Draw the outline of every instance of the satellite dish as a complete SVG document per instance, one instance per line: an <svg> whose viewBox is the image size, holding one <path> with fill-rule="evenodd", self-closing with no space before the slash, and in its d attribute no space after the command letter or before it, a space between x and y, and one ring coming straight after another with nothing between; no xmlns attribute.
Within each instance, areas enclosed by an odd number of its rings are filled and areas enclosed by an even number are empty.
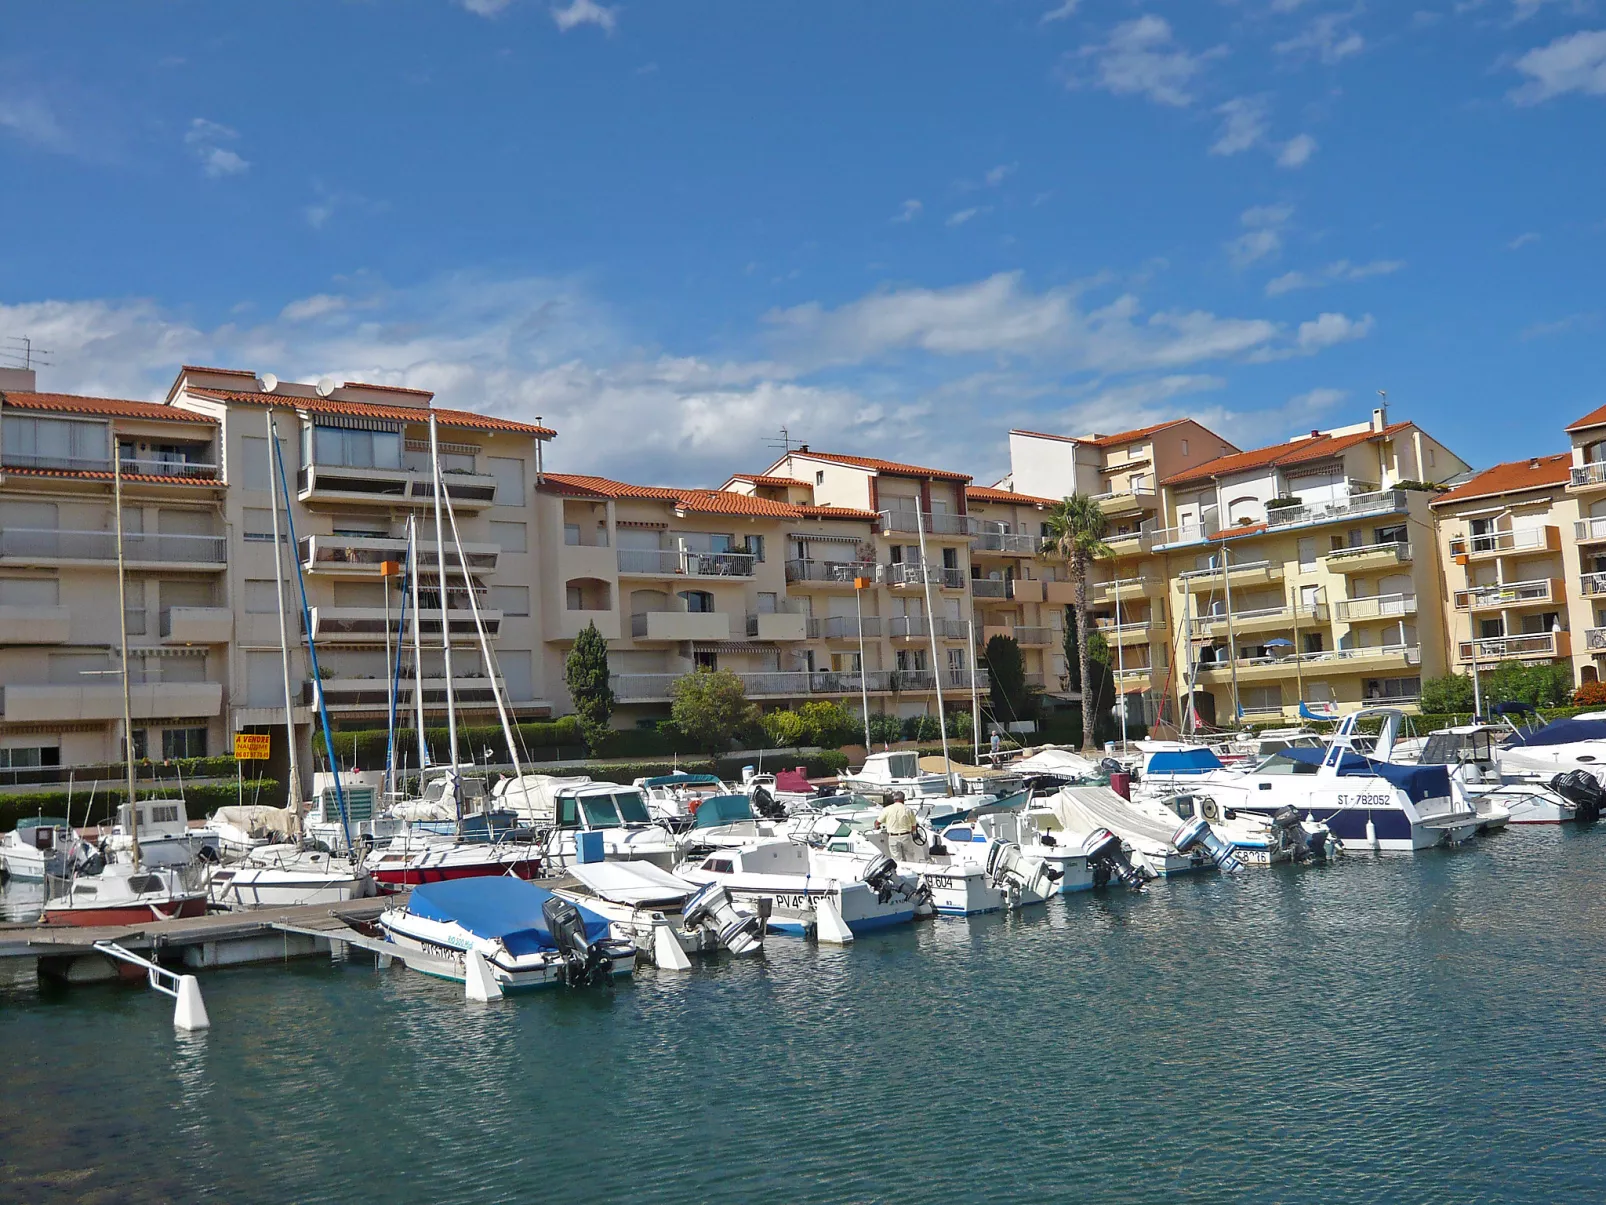
<svg viewBox="0 0 1606 1205"><path fill-rule="evenodd" d="M336 384L332 378L326 376L317 381L316 390L319 396L326 398L332 394L336 388Z"/></svg>
<svg viewBox="0 0 1606 1205"><path fill-rule="evenodd" d="M270 394L275 392L279 382L275 374L269 373L263 373L259 378L259 385L261 392Z"/></svg>

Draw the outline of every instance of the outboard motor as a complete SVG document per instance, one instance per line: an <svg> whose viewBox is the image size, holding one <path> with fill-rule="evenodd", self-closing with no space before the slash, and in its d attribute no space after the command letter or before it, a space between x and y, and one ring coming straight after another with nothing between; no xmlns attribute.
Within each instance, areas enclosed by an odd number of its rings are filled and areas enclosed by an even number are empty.
<svg viewBox="0 0 1606 1205"><path fill-rule="evenodd" d="M1088 835L1083 844L1083 852L1093 875L1093 883L1096 888L1106 887L1113 877L1132 891L1142 892L1150 875L1147 871L1133 865L1119 837L1106 829L1098 829Z"/></svg>
<svg viewBox="0 0 1606 1205"><path fill-rule="evenodd" d="M1306 842L1298 809L1292 805L1285 805L1270 817L1270 827L1279 849L1287 851L1296 863L1307 860L1318 853Z"/></svg>
<svg viewBox="0 0 1606 1205"><path fill-rule="evenodd" d="M861 875L861 879L876 892L879 903L884 905L890 902L896 889L901 886L896 863L889 855L878 854L869 861Z"/></svg>
<svg viewBox="0 0 1606 1205"><path fill-rule="evenodd" d="M1576 808L1575 819L1580 823L1593 823L1600 818L1603 806L1606 802L1606 794L1597 778L1585 770L1574 770L1554 776L1548 785Z"/></svg>
<svg viewBox="0 0 1606 1205"><path fill-rule="evenodd" d="M72 846L67 858L69 876L93 877L102 873L107 862L101 850L84 840L78 839Z"/></svg>
<svg viewBox="0 0 1606 1205"><path fill-rule="evenodd" d="M996 841L989 850L986 863L986 873L995 888L1008 891L1013 895L1030 893L1045 897L1052 893L1054 883L1063 877L1063 872L1049 867L1043 859L1027 856L1018 844Z"/></svg>
<svg viewBox="0 0 1606 1205"><path fill-rule="evenodd" d="M779 803L767 788L761 785L754 788L751 795L752 808L761 818L775 820L787 819L788 814L787 809Z"/></svg>
<svg viewBox="0 0 1606 1205"><path fill-rule="evenodd" d="M578 907L570 901L554 895L544 901L542 907L543 917L565 964L565 983L569 986L581 986L608 980L614 959L628 955L634 956L634 944L605 938L592 943L587 937L584 919Z"/></svg>
<svg viewBox="0 0 1606 1205"><path fill-rule="evenodd" d="M1172 843L1179 853L1187 853L1196 847L1202 847L1214 863L1225 873L1235 873L1242 869L1242 863L1229 843L1221 839L1200 815L1182 824L1172 838Z"/></svg>
<svg viewBox="0 0 1606 1205"><path fill-rule="evenodd" d="M690 897L682 911L682 922L687 929L702 927L715 933L721 947L738 956L756 952L762 945L765 926L761 918L755 914L739 912L735 907L727 887L717 882L708 882Z"/></svg>

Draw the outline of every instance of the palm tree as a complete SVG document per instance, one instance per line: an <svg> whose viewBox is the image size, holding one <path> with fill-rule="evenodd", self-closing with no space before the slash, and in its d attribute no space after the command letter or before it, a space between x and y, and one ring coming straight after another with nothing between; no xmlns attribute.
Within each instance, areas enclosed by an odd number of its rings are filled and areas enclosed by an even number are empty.
<svg viewBox="0 0 1606 1205"><path fill-rule="evenodd" d="M1049 511L1042 551L1045 555L1066 561L1075 586L1074 610L1078 642L1078 666L1083 698L1083 753L1096 753L1093 718L1088 705L1090 670L1087 595L1088 570L1093 560L1114 554L1103 538L1106 528L1105 517L1097 502L1087 495L1075 492L1058 503Z"/></svg>

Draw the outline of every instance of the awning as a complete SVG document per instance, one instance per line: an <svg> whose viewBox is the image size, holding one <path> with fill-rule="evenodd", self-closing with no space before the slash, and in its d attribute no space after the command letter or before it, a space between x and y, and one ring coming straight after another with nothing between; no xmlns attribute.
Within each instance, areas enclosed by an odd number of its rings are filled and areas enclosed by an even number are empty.
<svg viewBox="0 0 1606 1205"><path fill-rule="evenodd" d="M862 535L823 534L814 532L795 532L788 532L787 538L792 539L825 542L833 542L857 545L868 542L867 538Z"/></svg>

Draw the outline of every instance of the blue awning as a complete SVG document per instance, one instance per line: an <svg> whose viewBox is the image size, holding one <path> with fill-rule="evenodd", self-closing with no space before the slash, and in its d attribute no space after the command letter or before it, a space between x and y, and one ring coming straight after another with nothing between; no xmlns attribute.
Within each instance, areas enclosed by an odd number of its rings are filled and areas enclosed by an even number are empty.
<svg viewBox="0 0 1606 1205"><path fill-rule="evenodd" d="M542 912L543 905L552 893L525 881L505 875L452 880L422 885L412 891L406 911L423 919L456 924L479 939L501 939L509 952L518 956L556 948ZM594 942L609 936L609 921L581 906L580 910L588 939Z"/></svg>
<svg viewBox="0 0 1606 1205"><path fill-rule="evenodd" d="M1339 776L1354 776L1379 777L1406 792L1412 803L1419 803L1427 799L1448 797L1450 793L1449 770L1445 765L1403 765L1372 760L1347 750L1341 757L1338 769ZM1325 748L1291 747L1279 751L1277 755L1309 765L1320 766L1328 752Z"/></svg>
<svg viewBox="0 0 1606 1205"><path fill-rule="evenodd" d="M1197 747L1180 750L1162 750L1151 754L1144 771L1149 775L1166 774L1181 775L1198 774L1223 768L1223 764L1209 748Z"/></svg>
<svg viewBox="0 0 1606 1205"><path fill-rule="evenodd" d="M719 826L754 819L749 796L733 794L714 796L704 799L697 809L695 816L695 827L701 828Z"/></svg>
<svg viewBox="0 0 1606 1205"><path fill-rule="evenodd" d="M1507 747L1524 746L1550 746L1595 740L1606 740L1606 720L1558 719L1534 731L1514 734L1507 739Z"/></svg>

